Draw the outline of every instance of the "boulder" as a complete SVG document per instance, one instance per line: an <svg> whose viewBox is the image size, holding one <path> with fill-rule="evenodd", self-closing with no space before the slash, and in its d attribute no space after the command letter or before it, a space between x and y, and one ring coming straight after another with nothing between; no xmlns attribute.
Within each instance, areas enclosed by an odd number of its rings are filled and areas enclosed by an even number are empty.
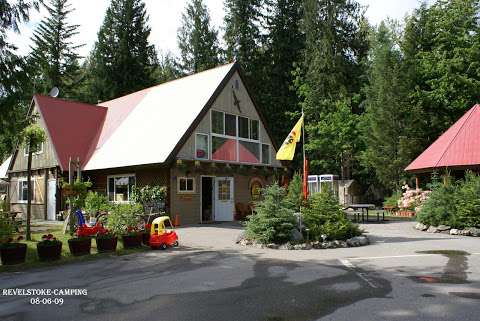
<svg viewBox="0 0 480 321"><path fill-rule="evenodd" d="M459 235L459 230L457 229L452 228L450 231L450 235Z"/></svg>
<svg viewBox="0 0 480 321"><path fill-rule="evenodd" d="M358 236L351 238L346 241L349 246L364 246L369 244L369 240L367 236L365 236L361 235L363 236Z"/></svg>
<svg viewBox="0 0 480 321"><path fill-rule="evenodd" d="M241 241L246 239L246 235L245 231L243 231L237 236L236 241L236 242L238 245Z"/></svg>
<svg viewBox="0 0 480 321"><path fill-rule="evenodd" d="M293 229L290 235L290 240L296 242L300 242L304 240L302 233L296 229Z"/></svg>
<svg viewBox="0 0 480 321"><path fill-rule="evenodd" d="M280 246L277 244L274 243L270 243L266 245L267 248L272 249L278 249Z"/></svg>
<svg viewBox="0 0 480 321"><path fill-rule="evenodd" d="M438 227L430 226L426 231L426 232L431 233L437 233L440 231L436 228Z"/></svg>
<svg viewBox="0 0 480 321"><path fill-rule="evenodd" d="M294 246L289 242L286 243L279 246L279 249L286 250L293 250L294 248Z"/></svg>
<svg viewBox="0 0 480 321"><path fill-rule="evenodd" d="M476 237L480 236L480 229L478 228L473 227L469 227L465 229L469 231L471 236L475 236Z"/></svg>
<svg viewBox="0 0 480 321"><path fill-rule="evenodd" d="M444 231L450 230L451 228L450 226L444 225L439 225L438 227L437 225L437 230L441 232Z"/></svg>
<svg viewBox="0 0 480 321"><path fill-rule="evenodd" d="M314 241L316 242L312 242L311 244L314 249L322 249L323 247L322 248L322 243L318 241Z"/></svg>
<svg viewBox="0 0 480 321"><path fill-rule="evenodd" d="M429 226L419 222L415 225L415 229L422 231L424 231L428 229L429 227Z"/></svg>
<svg viewBox="0 0 480 321"><path fill-rule="evenodd" d="M472 234L470 230L466 229L462 230L459 230L459 235L466 236L471 236Z"/></svg>

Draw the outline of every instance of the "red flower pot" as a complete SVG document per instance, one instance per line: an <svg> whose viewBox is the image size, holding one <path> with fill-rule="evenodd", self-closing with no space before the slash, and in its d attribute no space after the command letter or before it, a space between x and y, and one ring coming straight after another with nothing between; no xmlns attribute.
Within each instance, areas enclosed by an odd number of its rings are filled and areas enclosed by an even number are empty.
<svg viewBox="0 0 480 321"><path fill-rule="evenodd" d="M62 246L62 242L57 241L59 242L37 243L37 254L39 258L40 261L52 261L60 259L61 255Z"/></svg>
<svg viewBox="0 0 480 321"><path fill-rule="evenodd" d="M0 249L1 257L1 261L3 265L11 265L23 263L25 262L26 255L27 245L23 243L10 243L7 245L3 245Z"/></svg>
<svg viewBox="0 0 480 321"><path fill-rule="evenodd" d="M91 238L87 237L83 238L81 238L69 239L68 242L70 251L72 255L76 256L89 255L91 250Z"/></svg>

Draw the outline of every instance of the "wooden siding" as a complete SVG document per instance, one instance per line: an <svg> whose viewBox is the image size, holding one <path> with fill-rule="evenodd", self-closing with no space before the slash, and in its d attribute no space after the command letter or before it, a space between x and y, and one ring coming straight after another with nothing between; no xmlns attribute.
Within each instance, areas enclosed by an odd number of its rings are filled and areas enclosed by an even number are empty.
<svg viewBox="0 0 480 321"><path fill-rule="evenodd" d="M213 104L211 108L212 109L236 115L247 117L255 120L259 120L260 128L260 142L271 145L271 156L271 166L280 167L282 166L280 162L275 159L275 152L274 147L261 120L247 91L239 76L238 72L235 72ZM193 160L195 156L195 133L204 133L208 134L211 132L210 123L210 110L201 121L197 127L179 151L176 156L177 159ZM236 106L235 107L232 91L237 80L240 88L235 91L237 97L240 101L241 113Z"/></svg>
<svg viewBox="0 0 480 321"><path fill-rule="evenodd" d="M53 168L58 166L58 164L53 146L47 136L47 141L43 143L43 150L41 154L32 154L32 169L47 168ZM20 144L18 151L15 155L13 162L12 171L14 172L21 171L25 171L27 168L28 156L25 156L25 146ZM46 130L43 121L39 120L39 125ZM34 108L34 113L38 112L36 105Z"/></svg>

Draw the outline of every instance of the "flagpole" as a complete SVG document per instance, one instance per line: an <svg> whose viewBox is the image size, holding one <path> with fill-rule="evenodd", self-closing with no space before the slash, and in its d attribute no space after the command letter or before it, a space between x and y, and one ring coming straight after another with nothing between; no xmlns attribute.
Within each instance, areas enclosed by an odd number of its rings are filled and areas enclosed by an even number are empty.
<svg viewBox="0 0 480 321"><path fill-rule="evenodd" d="M309 174L307 172L307 167L308 165L306 161L305 146L305 120L303 106L302 107L302 116L303 120L302 125L302 142L303 162L303 190L305 203L307 201L308 195L308 177L305 175Z"/></svg>

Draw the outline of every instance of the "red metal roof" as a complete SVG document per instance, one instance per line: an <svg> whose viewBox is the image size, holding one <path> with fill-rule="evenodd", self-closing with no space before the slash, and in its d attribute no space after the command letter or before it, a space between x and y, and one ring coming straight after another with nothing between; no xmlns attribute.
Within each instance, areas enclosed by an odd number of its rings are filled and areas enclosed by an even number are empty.
<svg viewBox="0 0 480 321"><path fill-rule="evenodd" d="M455 123L433 143L404 170L409 171L418 171L438 168L470 166L480 165L480 105L478 103L468 111Z"/></svg>
<svg viewBox="0 0 480 321"><path fill-rule="evenodd" d="M38 108L57 156L60 167L64 170L68 169L69 158L75 159L80 158L82 168L93 152L98 140L105 117L108 108L77 102L71 101L40 95L35 95L34 99Z"/></svg>

